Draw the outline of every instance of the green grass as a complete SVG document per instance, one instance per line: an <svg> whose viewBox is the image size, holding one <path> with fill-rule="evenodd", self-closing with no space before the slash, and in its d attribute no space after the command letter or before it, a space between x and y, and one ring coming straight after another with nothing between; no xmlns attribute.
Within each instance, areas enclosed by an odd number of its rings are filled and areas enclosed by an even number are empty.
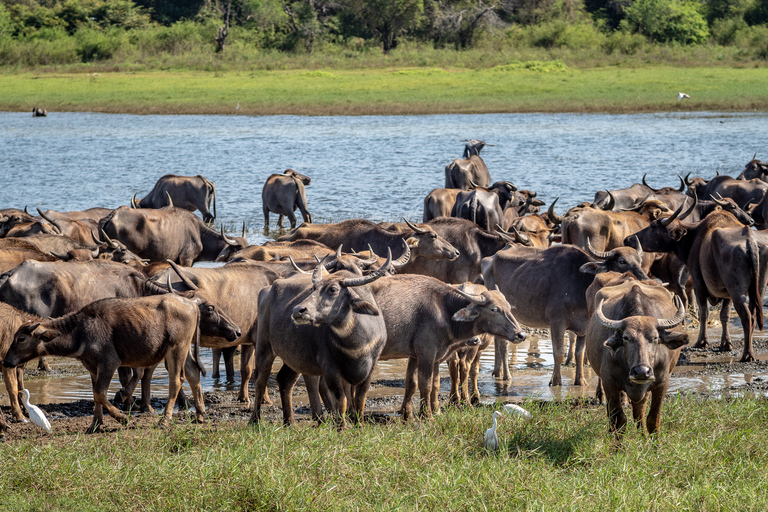
<svg viewBox="0 0 768 512"><path fill-rule="evenodd" d="M0 74L0 110L25 111L36 105L55 111L92 111L146 114L284 114L335 115L519 112L636 112L698 110L752 111L768 109L768 68L687 67L657 66L632 68L612 67L577 69L555 62L514 62L504 66L477 70L437 68L350 69L210 72L192 71L107 72L97 74L8 72ZM678 104L676 97L679 91L688 93L692 98Z"/></svg>
<svg viewBox="0 0 768 512"><path fill-rule="evenodd" d="M664 406L661 435L649 440L632 427L620 443L608 434L604 408L563 403L545 404L527 403L534 417L531 421L502 420L499 430L503 448L498 454L487 454L481 446L482 435L490 423L490 409L449 410L431 422L378 424L338 432L331 426L315 427L305 423L289 429L267 423L258 428L239 423L208 426L178 425L170 430L126 430L106 435L64 435L0 444L0 455L7 464L0 474L0 508L7 510L450 510L662 510L765 510L768 505L768 453L765 448L765 428L768 421L768 402L761 397L727 400L671 399Z"/></svg>

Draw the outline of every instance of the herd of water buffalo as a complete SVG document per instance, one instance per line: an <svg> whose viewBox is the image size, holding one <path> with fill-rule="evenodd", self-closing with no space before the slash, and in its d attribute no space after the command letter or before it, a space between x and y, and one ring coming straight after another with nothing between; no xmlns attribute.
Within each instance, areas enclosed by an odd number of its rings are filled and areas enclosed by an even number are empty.
<svg viewBox="0 0 768 512"><path fill-rule="evenodd" d="M95 406L91 432L103 423L103 407L115 420L127 421L117 406L134 405L133 392L141 381L141 409L149 411L152 369L164 360L169 376L169 396L162 422L169 421L183 381L189 381L198 421L205 421L198 346L214 348L214 373L223 352L228 376L233 377L232 353L240 347L240 402L250 403L248 384L255 372L252 422L259 420L274 359L283 361L277 377L285 423L293 421L292 389L303 374L313 416L319 418L326 407L343 426L348 403L353 420L361 421L374 367L378 360L408 358L401 416L410 417L417 387L424 417L438 409L439 364L448 361L451 378L451 402L477 402L480 352L496 339L496 377L508 380L507 341L520 342L527 336L520 325L550 329L555 363L550 385L561 385L567 333L572 333L569 356L577 364L574 385L582 384L584 353L600 380L598 395L605 398L613 431L626 425L621 395L629 397L635 421L642 423L648 397L652 400L646 423L649 432L657 431L668 378L689 335L672 330L684 321L688 303L695 298L701 326L696 346L705 347L708 306L721 303L722 335L720 350L733 350L726 322L732 303L744 327L743 361L753 360L753 328L763 326L762 299L768 277L768 221L768 164L753 158L738 178L720 175L710 179L681 177L679 187L651 188L645 180L626 189L597 192L593 202L579 204L558 216L554 201L543 215L536 194L506 181L493 182L480 154L485 142L468 140L463 156L445 167L445 188L435 189L425 198L423 223L377 223L355 218L334 224L312 225L305 188L312 180L290 169L268 177L262 193L266 230L270 212L289 218L292 230L274 242L249 246L245 235L230 237L209 227L216 217L215 184L203 177L163 176L147 196L116 209L96 208L75 212L0 210L0 356L14 420L24 421L20 403L24 362L51 355L77 358L91 374ZM111 403L106 392L117 369L122 387ZM201 261L227 262L217 268L191 267ZM300 209L305 222L295 229L295 209ZM0 409L0 430L8 428Z"/></svg>

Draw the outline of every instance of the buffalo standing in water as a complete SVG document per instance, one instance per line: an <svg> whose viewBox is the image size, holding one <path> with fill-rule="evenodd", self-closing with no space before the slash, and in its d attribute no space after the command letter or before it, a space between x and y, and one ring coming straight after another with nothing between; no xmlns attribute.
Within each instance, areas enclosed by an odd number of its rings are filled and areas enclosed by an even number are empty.
<svg viewBox="0 0 768 512"><path fill-rule="evenodd" d="M265 231L269 227L269 212L277 213L279 215L277 225L282 228L284 215L288 217L291 229L295 229L296 221L294 211L299 208L305 223L312 223L311 216L308 210L305 186L310 186L311 178L298 173L292 169L287 169L282 175L274 174L269 176L263 188L262 197L265 222Z"/></svg>

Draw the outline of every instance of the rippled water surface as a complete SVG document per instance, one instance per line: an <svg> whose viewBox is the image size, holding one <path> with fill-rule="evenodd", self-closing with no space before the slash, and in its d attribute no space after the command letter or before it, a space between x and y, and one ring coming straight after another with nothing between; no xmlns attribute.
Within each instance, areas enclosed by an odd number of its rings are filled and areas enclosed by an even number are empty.
<svg viewBox="0 0 768 512"><path fill-rule="evenodd" d="M716 171L737 175L754 153L765 159L768 118L765 114L672 113L636 115L526 114L344 117L146 116L53 112L46 118L33 118L27 113L0 113L0 208L29 206L62 210L79 210L95 206L116 207L127 203L135 192L142 198L160 176L169 173L187 175L202 174L216 182L218 219L229 227L247 223L251 243L263 241L260 192L267 176L291 167L314 178L307 192L310 210L316 221L336 221L357 216L374 220L421 219L423 198L431 189L444 186L444 166L462 153L462 139L478 138L495 145L481 152L494 180L504 179L537 192L547 204L559 196L558 211L592 197L597 189L624 187L638 181L645 172L652 186L678 185L677 174L712 176ZM525 378L500 387L489 377L494 353L484 355L481 386L484 393L506 396L558 396L547 386L552 365L550 340L542 340L532 349L527 342L516 349L517 367L534 368ZM49 384L51 402L90 396L90 382L86 376L72 384L73 393ZM399 362L381 370L403 378ZM573 369L567 369L563 377L570 383ZM217 385L209 378L203 382L210 389ZM155 388L152 394L162 396L164 391Z"/></svg>

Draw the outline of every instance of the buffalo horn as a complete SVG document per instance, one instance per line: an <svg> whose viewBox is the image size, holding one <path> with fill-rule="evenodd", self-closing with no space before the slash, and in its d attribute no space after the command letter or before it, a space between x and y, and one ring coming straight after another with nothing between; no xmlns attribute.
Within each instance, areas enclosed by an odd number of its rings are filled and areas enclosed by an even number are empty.
<svg viewBox="0 0 768 512"><path fill-rule="evenodd" d="M25 205L24 210L25 213L29 215L28 208L27 210L27 205Z"/></svg>
<svg viewBox="0 0 768 512"><path fill-rule="evenodd" d="M534 192L530 194L530 198L533 199L537 197L537 192Z"/></svg>
<svg viewBox="0 0 768 512"><path fill-rule="evenodd" d="M655 189L651 187L647 184L646 179L647 174L648 173L644 174L642 180L642 184L654 192L657 193L659 192L659 189Z"/></svg>
<svg viewBox="0 0 768 512"><path fill-rule="evenodd" d="M475 189L479 187L480 186L473 181L474 180L468 179L469 183L472 189Z"/></svg>
<svg viewBox="0 0 768 512"><path fill-rule="evenodd" d="M595 315L600 323L605 327L609 329L616 330L622 330L624 327L624 321L614 320L609 319L603 315L602 306L604 301L605 300L601 298L596 306Z"/></svg>
<svg viewBox="0 0 768 512"><path fill-rule="evenodd" d="M388 248L388 255L385 264L374 272L366 276L354 278L346 278L339 282L342 287L352 287L361 286L372 282L387 274L387 273L392 262L392 258L391 249Z"/></svg>
<svg viewBox="0 0 768 512"><path fill-rule="evenodd" d="M113 249L117 249L117 246L115 242L109 238L109 237L106 233L102 227L101 232L101 234L103 238L109 246L109 247Z"/></svg>
<svg viewBox="0 0 768 512"><path fill-rule="evenodd" d="M500 225L496 224L496 234L503 240L509 243L516 243L516 240L510 236L507 232L502 229Z"/></svg>
<svg viewBox="0 0 768 512"><path fill-rule="evenodd" d="M715 203L722 207L724 207L728 206L728 204L725 200L724 201L722 197L718 192L717 196L719 197L715 197L714 195L710 195L710 196Z"/></svg>
<svg viewBox="0 0 768 512"><path fill-rule="evenodd" d="M336 259L341 258L342 256L342 252L343 244L338 247L336 252L335 255Z"/></svg>
<svg viewBox="0 0 768 512"><path fill-rule="evenodd" d="M91 251L91 254L93 259L97 259L98 257L100 252L98 247L97 247ZM91 234L93 235L92 231Z"/></svg>
<svg viewBox="0 0 768 512"><path fill-rule="evenodd" d="M484 305L488 303L490 299L480 296L478 299L478 296L471 295L457 288L454 288L454 291L460 295L474 304L480 305Z"/></svg>
<svg viewBox="0 0 768 512"><path fill-rule="evenodd" d="M754 155L753 154L753 159L751 160L755 160L756 158L756 151Z"/></svg>
<svg viewBox="0 0 768 512"><path fill-rule="evenodd" d="M168 259L167 261L185 285L191 290L197 290L198 288L191 280L184 275L178 265L172 260Z"/></svg>
<svg viewBox="0 0 768 512"><path fill-rule="evenodd" d="M230 239L225 235L223 225L222 223L220 232L223 240L227 245L234 247L239 247L238 243Z"/></svg>
<svg viewBox="0 0 768 512"><path fill-rule="evenodd" d="M690 171L685 177L683 180L683 182L687 185L685 186L690 186L691 184L690 179L689 181L689 177L691 173Z"/></svg>
<svg viewBox="0 0 768 512"><path fill-rule="evenodd" d="M682 220L690 214L697 205L697 198L694 194L693 199L693 203L691 207L687 211L681 215L681 213L687 201L687 198L679 208L674 212L672 216L664 219L661 219L660 222L662 226L666 226L675 219L679 217L680 220Z"/></svg>
<svg viewBox="0 0 768 512"><path fill-rule="evenodd" d="M411 256L411 252L410 248L404 239L402 242L404 247L403 254L396 260L391 263L396 268L401 267L408 263ZM375 255L371 248L371 253Z"/></svg>
<svg viewBox="0 0 768 512"><path fill-rule="evenodd" d="M245 221L243 221L242 228L242 238L247 241L246 237L247 239L246 225Z"/></svg>
<svg viewBox="0 0 768 512"><path fill-rule="evenodd" d="M310 274L312 273L303 270L296 264L291 255L288 256L290 262L294 269L302 274L312 275Z"/></svg>
<svg viewBox="0 0 768 512"><path fill-rule="evenodd" d="M657 328L664 329L670 329L682 323L685 318L686 312L685 307L682 301L679 296L675 295L675 302L677 309L676 315L669 319L657 319Z"/></svg>
<svg viewBox="0 0 768 512"><path fill-rule="evenodd" d="M596 251L591 245L590 239L587 237L587 249L590 255L596 258L601 259L607 259L614 256L615 252L614 250L606 252Z"/></svg>
<svg viewBox="0 0 768 512"><path fill-rule="evenodd" d="M178 294L174 288L172 287L171 278L171 273L169 272L168 271L166 284L169 293Z"/></svg>
<svg viewBox="0 0 768 512"><path fill-rule="evenodd" d="M166 190L166 195L168 202L168 207L172 207L174 206L170 195Z"/></svg>
<svg viewBox="0 0 768 512"><path fill-rule="evenodd" d="M416 233L422 235L427 233L427 231L419 228L405 218L403 218L404 221L410 229L411 229Z"/></svg>
<svg viewBox="0 0 768 512"><path fill-rule="evenodd" d="M317 263L320 263L321 259L316 255L318 254L313 254L314 257Z"/></svg>
<svg viewBox="0 0 768 512"><path fill-rule="evenodd" d="M54 257L60 260L64 261L68 261L70 258L69 254L63 254L65 255L58 254L52 251L50 251L50 254Z"/></svg>
<svg viewBox="0 0 768 512"><path fill-rule="evenodd" d="M635 235L635 239L637 247L635 248L638 255L641 259L643 256L643 251L642 246L637 235Z"/></svg>
<svg viewBox="0 0 768 512"><path fill-rule="evenodd" d="M46 221L60 234L62 234L62 232L60 228L54 220L45 214L38 208L36 208L37 211L41 218L42 218Z"/></svg>
<svg viewBox="0 0 768 512"><path fill-rule="evenodd" d="M97 245L98 246L104 243L103 241L98 239L95 235L91 229L91 235L92 239Z"/></svg>
<svg viewBox="0 0 768 512"><path fill-rule="evenodd" d="M679 174L678 177L680 179L681 185L680 183L680 187L678 190L678 192L683 192L685 188L686 184L682 177Z"/></svg>
<svg viewBox="0 0 768 512"><path fill-rule="evenodd" d="M529 236L520 232L515 226L512 226L512 229L515 235L516 239L517 242L523 244L527 246L531 246L533 245L531 241Z"/></svg>
<svg viewBox="0 0 768 512"><path fill-rule="evenodd" d="M616 202L615 198L611 192L612 191L607 191L610 200L608 204L604 209L606 211L611 211L614 209Z"/></svg>
<svg viewBox="0 0 768 512"><path fill-rule="evenodd" d="M318 264L315 268L312 274L312 282L314 287L318 287L322 284L323 276L324 264L329 256L327 254Z"/></svg>
<svg viewBox="0 0 768 512"><path fill-rule="evenodd" d="M563 217L556 214L554 210L554 206L559 198L556 198L550 206L547 212L548 217L550 221L555 225L559 225L563 222Z"/></svg>
<svg viewBox="0 0 768 512"><path fill-rule="evenodd" d="M362 260L361 258L361 262L365 265L369 266L377 261L378 261L379 257L378 256L375 252L370 244L368 244L368 249L370 254L370 258L367 260ZM393 262L394 265L397 262Z"/></svg>
<svg viewBox="0 0 768 512"><path fill-rule="evenodd" d="M134 194L131 199L130 204L131 204L131 208L136 209L140 208L139 207L138 204L136 200L136 194Z"/></svg>

